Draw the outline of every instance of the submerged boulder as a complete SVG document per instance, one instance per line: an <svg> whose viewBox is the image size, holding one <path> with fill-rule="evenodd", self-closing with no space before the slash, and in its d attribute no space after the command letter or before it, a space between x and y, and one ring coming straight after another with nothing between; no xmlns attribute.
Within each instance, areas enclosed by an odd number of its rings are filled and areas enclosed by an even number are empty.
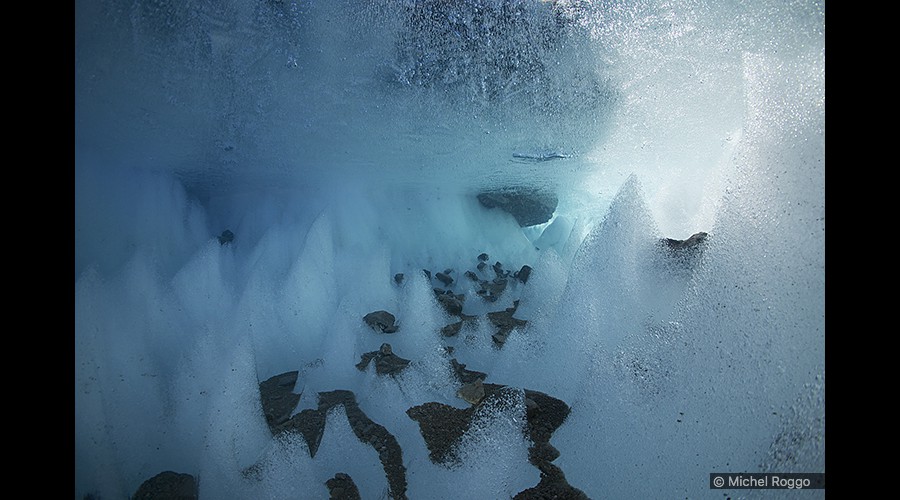
<svg viewBox="0 0 900 500"><path fill-rule="evenodd" d="M449 272L439 272L435 274L435 278L442 282L445 286L449 287L453 283L454 279L449 276Z"/></svg>
<svg viewBox="0 0 900 500"><path fill-rule="evenodd" d="M226 229L217 237L220 245L224 245L232 243L234 239L234 233L230 230Z"/></svg>
<svg viewBox="0 0 900 500"><path fill-rule="evenodd" d="M441 328L441 334L445 337L450 337L455 336L459 333L461 329L463 324L462 320L449 324Z"/></svg>
<svg viewBox="0 0 900 500"><path fill-rule="evenodd" d="M469 428L476 409L495 398L503 397L503 391L515 390L504 385L484 383L481 378L476 378L473 382L465 384L460 388L460 393L465 393L465 399L473 405L463 409L436 402L430 402L407 409L407 415L418 423L433 463L451 466L459 463L460 458L455 454L459 440ZM524 389L526 399L531 401L530 405L526 405L526 437L532 440L534 449L529 452L533 464L543 471L542 467L556 459L560 454L549 443L550 437L566 419L570 411L568 405L562 401L537 391Z"/></svg>
<svg viewBox="0 0 900 500"><path fill-rule="evenodd" d="M662 240L669 249L675 251L690 251L699 249L707 241L708 233L704 232L699 232L694 234L685 240L678 240L669 238L665 238Z"/></svg>
<svg viewBox="0 0 900 500"><path fill-rule="evenodd" d="M434 464L451 465L459 463L459 458L456 454L455 449L459 440L469 428L476 407L460 409L439 402L429 402L408 409L406 413L413 420L419 424L420 430L429 452L429 457Z"/></svg>
<svg viewBox="0 0 900 500"><path fill-rule="evenodd" d="M143 482L135 493L131 498L135 500L196 500L198 497L198 485L196 480L192 475L184 473L178 473L171 471L164 471L149 479Z"/></svg>
<svg viewBox="0 0 900 500"><path fill-rule="evenodd" d="M293 389L297 381L299 373L298 371L292 371L273 376L259 384L261 402L266 420L271 432L275 434L279 431L280 427L289 420L300 399L301 395L293 393Z"/></svg>
<svg viewBox="0 0 900 500"><path fill-rule="evenodd" d="M492 336L493 341L501 346L503 345L512 331L517 328L524 327L528 322L512 316L516 312L518 305L518 301L514 301L514 306L501 311L489 312L487 316L490 321L498 330Z"/></svg>
<svg viewBox="0 0 900 500"><path fill-rule="evenodd" d="M407 487L406 470L403 464L402 451L395 437L383 426L372 421L360 408L353 392L345 389L318 393L318 409L306 409L297 414L283 427L282 432L296 432L306 440L310 456L314 459L324 434L326 416L331 409L337 406L343 406L351 429L360 441L371 446L377 451L388 481L390 498L405 500Z"/></svg>
<svg viewBox="0 0 900 500"><path fill-rule="evenodd" d="M514 277L524 284L527 283L528 280L532 271L531 267L527 265L523 265L520 270L515 273Z"/></svg>
<svg viewBox="0 0 900 500"><path fill-rule="evenodd" d="M539 484L531 488L524 490L513 497L514 500L544 500L548 499L565 500L589 500L589 498L584 492L568 483L562 470L557 466L551 463L546 463L541 470L541 478Z"/></svg>
<svg viewBox="0 0 900 500"><path fill-rule="evenodd" d="M545 223L552 218L558 204L558 197L550 191L540 189L523 187L513 187L502 189L486 191L478 194L477 197L482 206L490 209L498 208L511 214L522 227L532 226Z"/></svg>
<svg viewBox="0 0 900 500"><path fill-rule="evenodd" d="M352 479L348 474L337 472L334 477L326 481L326 486L329 488L330 500L360 500L361 498L359 491Z"/></svg>
<svg viewBox="0 0 900 500"><path fill-rule="evenodd" d="M678 240L670 238L664 238L659 241L659 245L670 262L677 263L682 269L691 269L696 263L707 246L708 238L708 233L704 232L698 232L684 240Z"/></svg>
<svg viewBox="0 0 900 500"><path fill-rule="evenodd" d="M378 351L369 352L361 355L361 361L355 366L361 371L365 371L371 361L374 360L377 374L395 376L408 366L411 361L400 357L393 353L391 345L385 342Z"/></svg>
<svg viewBox="0 0 900 500"><path fill-rule="evenodd" d="M466 364L460 363L453 357L451 360L451 367L454 373L459 379L464 384L472 383L478 380L484 381L487 377L487 373L466 369Z"/></svg>
<svg viewBox="0 0 900 500"><path fill-rule="evenodd" d="M395 318L393 314L383 310L379 310L366 314L363 318L364 322L377 331L384 333L393 333L398 330L399 326L395 324Z"/></svg>
<svg viewBox="0 0 900 500"><path fill-rule="evenodd" d="M479 378L472 382L463 385L457 392L457 396L471 404L476 405L484 398L485 394L484 386L481 378Z"/></svg>
<svg viewBox="0 0 900 500"><path fill-rule="evenodd" d="M448 314L458 316L462 315L463 306L463 302L465 299L465 294L458 294L447 293L438 295L437 299L441 306L446 310Z"/></svg>
<svg viewBox="0 0 900 500"><path fill-rule="evenodd" d="M508 279L501 277L497 277L490 281L479 281L480 288L475 292L485 300L491 302L495 302L500 296L506 288L508 283Z"/></svg>

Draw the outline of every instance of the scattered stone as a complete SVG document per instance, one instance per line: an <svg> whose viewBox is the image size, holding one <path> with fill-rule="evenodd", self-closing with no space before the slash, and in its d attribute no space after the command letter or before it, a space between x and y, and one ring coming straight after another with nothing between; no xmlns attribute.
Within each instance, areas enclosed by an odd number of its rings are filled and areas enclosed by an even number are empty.
<svg viewBox="0 0 900 500"><path fill-rule="evenodd" d="M565 421L571 410L565 402L541 392L525 389L525 398L533 401L536 405L530 409L526 405L527 431L534 444L548 443L552 435Z"/></svg>
<svg viewBox="0 0 900 500"><path fill-rule="evenodd" d="M436 464L451 465L459 463L459 458L455 450L457 442L469 428L475 407L460 409L437 402L431 402L407 409L408 416L419 424L420 431L426 443L431 461Z"/></svg>
<svg viewBox="0 0 900 500"><path fill-rule="evenodd" d="M487 265L485 262L481 262L476 266L479 271L483 271L484 269Z"/></svg>
<svg viewBox="0 0 900 500"><path fill-rule="evenodd" d="M492 336L493 341L501 346L505 343L511 331L517 328L524 327L528 321L519 319L513 317L518 305L518 301L514 301L514 307L507 308L503 311L489 312L488 317L492 324L497 327L497 331Z"/></svg>
<svg viewBox="0 0 900 500"><path fill-rule="evenodd" d="M326 481L326 485L329 489L330 495L330 500L360 500L361 498L357 487L350 476L344 473L337 472L334 477Z"/></svg>
<svg viewBox="0 0 900 500"><path fill-rule="evenodd" d="M498 277L490 281L479 281L480 289L475 292L485 300L491 302L495 302L507 287L508 282L506 278Z"/></svg>
<svg viewBox="0 0 900 500"><path fill-rule="evenodd" d="M398 273L394 275L394 279L395 283L399 285L400 283L401 285L404 280L404 274L402 273Z"/></svg>
<svg viewBox="0 0 900 500"><path fill-rule="evenodd" d="M527 282L529 278L532 271L531 267L527 265L523 265L519 271L515 273L514 277L520 280L523 284Z"/></svg>
<svg viewBox="0 0 900 500"><path fill-rule="evenodd" d="M551 436L564 422L571 411L566 403L541 392L525 389L526 416L528 436L534 444L529 448L529 461L541 471L541 479L538 485L520 492L513 498L534 500L551 498L560 499L576 499L580 500L589 498L580 490L573 487L568 483L562 470L551 462L559 457L559 451L549 443Z"/></svg>
<svg viewBox="0 0 900 500"><path fill-rule="evenodd" d="M489 255L486 253L482 253L477 257L479 261L485 262L485 261L489 260Z"/></svg>
<svg viewBox="0 0 900 500"><path fill-rule="evenodd" d="M662 239L669 249L674 250L693 250L705 243L708 237L708 233L704 232L698 232L691 236L685 240L677 240L669 238Z"/></svg>
<svg viewBox="0 0 900 500"><path fill-rule="evenodd" d="M446 337L452 337L457 335L461 329L463 321L461 319L460 321L453 323L447 325L441 328L441 334Z"/></svg>
<svg viewBox="0 0 900 500"><path fill-rule="evenodd" d="M666 238L660 240L659 245L662 249L662 251L669 260L677 265L670 269L678 273L691 270L702 254L707 244L708 234L704 232L699 232L684 240L678 240Z"/></svg>
<svg viewBox="0 0 900 500"><path fill-rule="evenodd" d="M517 187L481 192L477 197L480 203L488 209L499 208L509 213L514 217L521 227L525 227L545 223L551 219L558 204L558 198L552 192L531 188Z"/></svg>
<svg viewBox="0 0 900 500"><path fill-rule="evenodd" d="M293 389L297 381L299 373L298 371L291 371L274 376L259 384L260 396L264 414L268 425L273 435L277 433L281 426L289 420L300 399L301 395L293 393Z"/></svg>
<svg viewBox="0 0 900 500"><path fill-rule="evenodd" d="M360 441L370 445L377 450L389 484L391 499L406 500L406 490L407 486L406 471L402 458L402 451L395 437L383 426L374 422L360 409L353 392L344 389L318 393L318 409L305 409L297 414L282 428L281 432L298 432L306 441L311 457L314 458L324 433L325 420L328 411L339 405L343 405L350 427Z"/></svg>
<svg viewBox="0 0 900 500"><path fill-rule="evenodd" d="M376 372L379 375L386 375L395 376L408 366L411 361L393 354L391 345L385 342L378 351L369 352L361 355L361 361L355 366L361 371L365 371L371 361L374 359Z"/></svg>
<svg viewBox="0 0 900 500"><path fill-rule="evenodd" d="M529 461L533 463L548 462L552 462L560 456L560 451L548 442L538 443L532 446L529 450Z"/></svg>
<svg viewBox="0 0 900 500"><path fill-rule="evenodd" d="M482 383L478 378L478 383L484 391L478 401L468 408L460 409L437 402L426 403L406 410L409 417L419 423L421 433L429 450L429 456L433 463L451 466L460 462L455 450L458 442L468 429L476 409L491 399L502 396L502 392L512 389L502 385ZM531 439L539 449L529 453L536 457L536 462L542 465L549 463L548 457L553 456L555 448L548 443L551 434L562 424L569 412L568 406L563 402L539 392L525 389L526 397L539 400L542 407L532 412L526 412L526 437ZM477 386L474 382L467 385L471 388Z"/></svg>
<svg viewBox="0 0 900 500"><path fill-rule="evenodd" d="M566 479L562 470L557 466L545 461L545 466L541 470L541 479L538 485L534 487L526 489L514 496L514 500L544 500L548 499L569 500L589 500L589 498L583 491L570 485Z"/></svg>
<svg viewBox="0 0 900 500"><path fill-rule="evenodd" d="M198 483L192 475L183 473L178 473L171 471L164 471L145 481L141 484L137 491L131 498L135 500L196 500L198 497Z"/></svg>
<svg viewBox="0 0 900 500"><path fill-rule="evenodd" d="M457 396L473 405L477 405L485 397L485 392L482 379L478 378L473 382L465 384L457 391Z"/></svg>
<svg viewBox="0 0 900 500"><path fill-rule="evenodd" d="M511 389L504 385L483 383L488 374L466 369L466 365L451 357L451 367L462 383L457 395L471 404L469 408L461 409L435 402L426 403L407 410L408 416L417 422L433 463L446 465L451 467L459 463L460 458L456 453L458 442L469 428L474 414L478 407L493 398L502 396L502 392ZM539 391L524 389L524 401L526 417L525 435L532 443L529 452L529 461L541 471L541 479L538 485L520 492L515 498L524 499L587 499L586 495L580 490L571 486L560 468L551 463L560 456L560 451L548 442L554 433L565 421L572 410L565 402ZM514 307L504 312L515 311Z"/></svg>
<svg viewBox="0 0 900 500"><path fill-rule="evenodd" d="M477 380L483 381L487 378L487 373L466 369L466 365L458 362L456 359L451 359L451 367L461 382L461 383L466 384L473 383Z"/></svg>
<svg viewBox="0 0 900 500"><path fill-rule="evenodd" d="M505 277L503 267L501 262L497 261L492 267L497 277Z"/></svg>
<svg viewBox="0 0 900 500"><path fill-rule="evenodd" d="M394 315L386 311L380 310L366 314L363 319L370 327L377 331L385 333L395 333L400 326L395 324L395 319Z"/></svg>
<svg viewBox="0 0 900 500"><path fill-rule="evenodd" d="M231 230L225 229L218 238L220 245L224 245L232 243L234 239L234 234Z"/></svg>
<svg viewBox="0 0 900 500"><path fill-rule="evenodd" d="M435 277L440 281L445 284L444 285L449 287L453 282L453 278L449 276L449 273L444 273L440 272L435 275Z"/></svg>
<svg viewBox="0 0 900 500"><path fill-rule="evenodd" d="M464 275L471 280L477 282L479 281L479 277L474 272L470 271L465 271Z"/></svg>
<svg viewBox="0 0 900 500"><path fill-rule="evenodd" d="M465 298L465 294L458 294L446 293L438 296L438 301L440 304L449 314L458 316L462 314L463 304Z"/></svg>

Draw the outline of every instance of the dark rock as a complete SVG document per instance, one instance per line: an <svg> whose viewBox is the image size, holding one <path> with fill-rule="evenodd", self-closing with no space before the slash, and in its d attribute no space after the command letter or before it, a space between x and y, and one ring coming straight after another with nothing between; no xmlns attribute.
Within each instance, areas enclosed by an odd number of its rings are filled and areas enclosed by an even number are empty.
<svg viewBox="0 0 900 500"><path fill-rule="evenodd" d="M376 371L377 374L395 376L408 366L411 361L393 354L390 344L383 343L379 351L369 352L361 355L361 361L355 366L361 371L365 371L369 363L374 359Z"/></svg>
<svg viewBox="0 0 900 500"><path fill-rule="evenodd" d="M292 371L274 376L259 384L260 396L264 414L271 433L276 434L281 426L289 420L300 399L301 395L292 393L300 372Z"/></svg>
<svg viewBox="0 0 900 500"><path fill-rule="evenodd" d="M194 477L190 474L178 473L171 471L164 471L145 481L141 484L137 491L131 498L135 500L196 500L198 497L198 484Z"/></svg>
<svg viewBox="0 0 900 500"><path fill-rule="evenodd" d="M377 331L385 333L393 333L398 330L399 326L395 324L395 319L394 315L386 311L380 310L366 314L363 319L370 327Z"/></svg>
<svg viewBox="0 0 900 500"><path fill-rule="evenodd" d="M459 322L452 323L445 326L441 328L441 334L446 337L451 337L457 335L461 329L463 321L457 321Z"/></svg>
<svg viewBox="0 0 900 500"><path fill-rule="evenodd" d="M310 454L314 459L324 432L325 421L328 411L339 405L343 405L351 429L360 441L371 445L378 451L389 485L391 498L405 500L407 484L405 467L402 458L402 451L395 437L384 427L372 421L359 407L353 392L344 389L318 393L318 409L306 409L295 415L283 428L281 432L296 432L303 436L307 443Z"/></svg>
<svg viewBox="0 0 900 500"><path fill-rule="evenodd" d="M471 420L477 408L494 398L500 397L511 388L502 385L483 383L487 376L485 373L469 370L455 359L451 358L451 367L462 383L458 395L472 404L469 408L461 409L435 402L428 403L411 408L406 413L418 423L432 462L452 467L459 463L460 458L456 454L457 444L471 425ZM549 441L555 431L565 422L571 410L565 402L539 391L524 389L524 402L526 409L525 437L532 442L529 452L529 461L541 471L541 479L538 485L520 492L515 498L526 499L587 499L586 495L568 483L562 470L551 463L559 457L560 453ZM504 312L515 311L514 307Z"/></svg>
<svg viewBox="0 0 900 500"><path fill-rule="evenodd" d="M513 498L520 499L546 499L550 498L569 499L587 499L588 497L580 490L571 486L566 480L562 470L550 462L559 457L559 451L549 443L552 434L564 423L570 412L569 405L542 392L525 389L527 432L533 443L529 450L529 461L541 471L541 479L538 485L520 492Z"/></svg>
<svg viewBox="0 0 900 500"><path fill-rule="evenodd" d="M464 275L471 280L477 282L479 281L479 277L474 272L470 271L466 271Z"/></svg>
<svg viewBox="0 0 900 500"><path fill-rule="evenodd" d="M527 265L523 265L521 269L515 274L515 277L520 280L523 284L527 282L529 278L532 271L531 267Z"/></svg>
<svg viewBox="0 0 900 500"><path fill-rule="evenodd" d="M487 265L485 262L481 262L476 266L479 271L483 271L484 269Z"/></svg>
<svg viewBox="0 0 900 500"><path fill-rule="evenodd" d="M223 245L232 243L234 239L234 233L226 228L221 234L218 238L220 245Z"/></svg>
<svg viewBox="0 0 900 500"><path fill-rule="evenodd" d="M493 302L497 300L507 287L508 281L506 278L498 277L489 282L487 281L480 282L481 289L475 292L488 301Z"/></svg>
<svg viewBox="0 0 900 500"><path fill-rule="evenodd" d="M331 500L360 500L361 498L357 487L350 476L344 473L339 472L332 478L326 481L326 485L329 489Z"/></svg>
<svg viewBox="0 0 900 500"><path fill-rule="evenodd" d="M449 276L449 273L444 273L440 272L435 275L435 276L438 280L442 282L445 286L449 286L454 282L453 278Z"/></svg>
<svg viewBox="0 0 900 500"><path fill-rule="evenodd" d="M492 335L492 339L498 344L502 346L505 342L512 331L517 328L524 327L528 321L515 318L513 316L517 308L518 303L516 300L515 307L508 308L504 311L488 312L488 318L492 324L497 327L497 331Z"/></svg>
<svg viewBox="0 0 900 500"><path fill-rule="evenodd" d="M503 267L501 262L497 261L492 267L497 277L504 277L504 272Z"/></svg>
<svg viewBox="0 0 900 500"><path fill-rule="evenodd" d="M453 270L452 268L447 268L442 272L447 275L452 274Z"/></svg>
<svg viewBox="0 0 900 500"><path fill-rule="evenodd" d="M446 293L438 296L438 301L445 310L451 315L456 315L458 316L462 314L463 306L463 302L466 296L462 294L455 295L451 293Z"/></svg>
<svg viewBox="0 0 900 500"><path fill-rule="evenodd" d="M525 389L525 397L535 402L536 408L526 410L527 422L527 431L533 443L548 443L553 433L565 422L571 410L565 402L541 392Z"/></svg>
<svg viewBox="0 0 900 500"><path fill-rule="evenodd" d="M499 208L511 214L522 227L531 226L544 223L551 219L559 202L556 195L551 192L532 188L518 187L504 189L481 192L477 197L480 203L488 209Z"/></svg>
<svg viewBox="0 0 900 500"><path fill-rule="evenodd" d="M705 243L708 237L708 233L704 232L698 232L691 236L685 240L677 240L669 238L662 239L663 241L669 249L677 251L684 250L691 250L696 249Z"/></svg>
<svg viewBox="0 0 900 500"><path fill-rule="evenodd" d="M488 260L489 260L489 255L486 253L482 253L476 258L480 261L484 262Z"/></svg>
<svg viewBox="0 0 900 500"><path fill-rule="evenodd" d="M471 390L480 385L479 393L483 388L483 396L469 408L461 409L435 402L426 403L407 410L408 416L419 423L421 433L426 443L432 462L451 466L459 462L459 458L455 453L457 443L468 429L476 409L490 400L502 396L503 392L511 389L503 385L483 383L480 377L467 385ZM541 459L540 464L549 463L545 458L552 456L554 448L548 444L550 435L561 425L570 410L567 405L561 401L536 391L525 390L526 397L540 400L541 410L526 414L526 429L527 437L533 440L538 449L529 453Z"/></svg>
<svg viewBox="0 0 900 500"><path fill-rule="evenodd" d="M514 496L514 500L545 500L549 499L566 500L589 500L589 497L582 491L570 485L566 479L562 470L558 467L548 462L543 462L543 467L541 467L541 479L538 485L534 487L526 489Z"/></svg>
<svg viewBox="0 0 900 500"><path fill-rule="evenodd" d="M431 402L407 409L408 416L419 424L420 431L426 443L431 461L437 464L451 465L459 462L459 458L455 453L456 443L468 429L476 407L460 409L437 402Z"/></svg>
<svg viewBox="0 0 900 500"><path fill-rule="evenodd" d="M699 232L684 240L678 240L667 238L660 240L659 245L668 262L675 264L674 266L667 266L669 270L679 274L690 271L694 266L702 254L707 244L708 234L704 232Z"/></svg>
<svg viewBox="0 0 900 500"><path fill-rule="evenodd" d="M472 382L464 384L457 392L457 396L473 405L478 405L485 396L484 384L480 378Z"/></svg>
<svg viewBox="0 0 900 500"><path fill-rule="evenodd" d="M458 377L462 384L472 383L478 380L484 381L488 375L485 373L466 369L466 365L458 362L456 359L451 359L451 367L456 375Z"/></svg>
<svg viewBox="0 0 900 500"><path fill-rule="evenodd" d="M395 283L400 284L404 281L404 274L402 273L398 273L394 275L394 279Z"/></svg>
<svg viewBox="0 0 900 500"><path fill-rule="evenodd" d="M432 275L430 271L431 270L424 269L422 270L426 277L430 280L432 279Z"/></svg>
<svg viewBox="0 0 900 500"><path fill-rule="evenodd" d="M532 446L529 450L529 461L535 464L543 462L552 462L560 456L560 452L552 445L547 442L539 443Z"/></svg>

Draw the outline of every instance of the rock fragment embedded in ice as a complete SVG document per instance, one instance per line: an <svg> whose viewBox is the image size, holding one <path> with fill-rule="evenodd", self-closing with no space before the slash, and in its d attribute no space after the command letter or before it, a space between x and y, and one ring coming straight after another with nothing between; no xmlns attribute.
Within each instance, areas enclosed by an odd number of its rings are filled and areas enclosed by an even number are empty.
<svg viewBox="0 0 900 500"><path fill-rule="evenodd" d="M398 330L399 325L395 324L396 319L394 315L384 310L379 310L366 314L363 318L366 324L376 331L384 333L394 333Z"/></svg>

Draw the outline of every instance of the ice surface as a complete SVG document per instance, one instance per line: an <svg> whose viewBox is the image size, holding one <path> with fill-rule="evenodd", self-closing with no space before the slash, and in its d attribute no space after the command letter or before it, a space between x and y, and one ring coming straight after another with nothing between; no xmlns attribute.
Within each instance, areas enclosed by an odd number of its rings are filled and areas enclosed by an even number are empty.
<svg viewBox="0 0 900 500"><path fill-rule="evenodd" d="M523 400L480 410L458 449L465 462L455 468L433 463L409 408L432 401L463 408L447 353L496 384L545 392L570 404L572 412L550 440L569 483L593 498L721 497L707 486L711 471L824 472L824 92L824 5L820 2L556 2L481 0L442 2L122 2L106 0L75 5L75 497L125 498L163 469L198 476L200 498L328 498L324 482L338 471L350 474L365 498L383 498L389 490L376 450L355 437L340 406L330 411L319 453L312 459L302 437L268 433L257 384L273 375L297 369L298 409L315 408L318 391L353 390L362 411L395 436L403 451L410 498L506 498L539 483L539 471L529 463ZM481 207L475 196L482 190L512 186L550 188L560 201L548 224L522 229L510 214ZM505 269L534 268L526 285L513 279L498 301L485 302L465 275L482 252ZM433 274L450 268L453 292L466 295L463 313L480 316L453 338L443 338L439 329L455 320L435 300ZM361 355L385 344L412 363L396 378L355 369ZM515 317L527 321L499 349L485 313L511 307L519 299ZM685 239L700 230L710 234L701 253L687 264L666 252L660 238ZM376 309L391 311L400 327L395 334L374 333L361 319ZM565 152L569 158L530 162L515 161L522 152ZM440 23L425 27L409 7L429 4ZM236 236L225 245L216 238L227 228Z"/></svg>

